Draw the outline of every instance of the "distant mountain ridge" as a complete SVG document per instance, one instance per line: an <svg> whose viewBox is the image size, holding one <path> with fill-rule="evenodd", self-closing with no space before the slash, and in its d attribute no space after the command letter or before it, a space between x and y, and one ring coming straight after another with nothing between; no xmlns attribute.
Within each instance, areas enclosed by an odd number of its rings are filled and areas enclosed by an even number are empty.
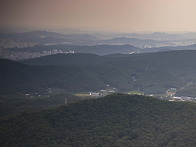
<svg viewBox="0 0 196 147"><path fill-rule="evenodd" d="M39 45L52 45L61 44L82 45L100 45L98 44L107 45L123 45L127 44L137 46L135 47L146 48L156 47L169 46L188 45L196 43L196 33L173 34L156 32L154 33L143 34L137 33L123 34L119 34L111 35L109 39L105 39L105 38L95 34L84 34L86 33L78 34L63 34L54 32L40 31L34 31L30 32L16 33L10 34L5 34L1 33L0 36L0 40L2 45L6 48L9 48L6 46L12 46L13 49L13 43L25 43L27 42ZM20 46L19 44L18 47Z"/></svg>
<svg viewBox="0 0 196 147"><path fill-rule="evenodd" d="M62 34L53 32L41 31L34 31L30 32L19 33L9 34L0 34L0 38L1 40L6 39L11 39L12 41L19 42L31 42L35 43L39 45L50 44L79 44L77 45L84 44L90 44L96 40L97 40L97 38L91 35L87 34Z"/></svg>
<svg viewBox="0 0 196 147"><path fill-rule="evenodd" d="M156 48L148 48L147 50L147 48L143 50L138 51L141 53L145 53L160 52L170 51L181 50L196 50L196 44L191 44L193 45L181 46L175 46L177 47L173 46L169 46Z"/></svg>
<svg viewBox="0 0 196 147"><path fill-rule="evenodd" d="M147 39L134 38L124 37L117 37L112 39L99 41L98 44L102 44L115 45L122 45L126 44L136 46L134 47L145 48L153 48L157 47L157 48L159 47L170 46L175 48L175 46L186 46L188 44L192 44L196 43L196 39L183 39L175 40L175 38L166 40Z"/></svg>
<svg viewBox="0 0 196 147"><path fill-rule="evenodd" d="M147 48L153 46L155 46L161 43L158 41L147 39L149 40L144 40L136 38L120 37L118 38L114 38L112 39L99 41L99 44L105 44L120 45L125 45L123 44L131 45L142 48Z"/></svg>
<svg viewBox="0 0 196 147"><path fill-rule="evenodd" d="M30 32L19 33L11 34L0 34L1 39L2 38L6 37L7 38L18 39L16 38L21 39L27 39L42 38L58 38L71 39L69 40L74 39L98 39L95 37L91 36L87 34L62 34L54 32L40 31L34 31Z"/></svg>
<svg viewBox="0 0 196 147"><path fill-rule="evenodd" d="M195 32L191 32L185 33L187 32L182 33L184 32L178 33L174 33L170 32L172 33L158 32L154 32L150 33L139 33L121 34L127 37L132 37L130 38L134 37L140 39L149 39L161 41L172 40L177 40L192 39L196 39L196 34Z"/></svg>

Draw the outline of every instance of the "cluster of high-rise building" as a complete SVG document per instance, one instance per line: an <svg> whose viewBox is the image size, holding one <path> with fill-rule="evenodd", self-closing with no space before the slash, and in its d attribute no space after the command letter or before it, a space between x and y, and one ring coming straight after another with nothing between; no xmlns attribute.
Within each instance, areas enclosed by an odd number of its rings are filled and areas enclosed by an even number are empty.
<svg viewBox="0 0 196 147"><path fill-rule="evenodd" d="M71 54L76 53L72 50L67 51L63 51L58 49L54 49L52 50L44 50L40 52L31 52L29 51L23 52L17 51L19 52L14 51L16 52L10 52L2 53L2 56L0 53L0 57L1 56L4 58L14 60L21 60L33 58L37 58L43 56L58 54Z"/></svg>
<svg viewBox="0 0 196 147"><path fill-rule="evenodd" d="M0 41L0 48L4 49L7 48L24 48L33 47L38 44L31 42L25 42L17 41L19 42L14 41L11 39L3 39L1 40Z"/></svg>

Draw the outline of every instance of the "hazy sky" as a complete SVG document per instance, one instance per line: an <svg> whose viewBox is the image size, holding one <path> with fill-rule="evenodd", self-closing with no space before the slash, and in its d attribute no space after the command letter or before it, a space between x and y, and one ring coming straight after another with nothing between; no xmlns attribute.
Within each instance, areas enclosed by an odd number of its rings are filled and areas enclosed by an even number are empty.
<svg viewBox="0 0 196 147"><path fill-rule="evenodd" d="M77 28L85 30L106 31L125 32L148 31L196 31L196 0L0 0L0 27L21 27L44 28Z"/></svg>

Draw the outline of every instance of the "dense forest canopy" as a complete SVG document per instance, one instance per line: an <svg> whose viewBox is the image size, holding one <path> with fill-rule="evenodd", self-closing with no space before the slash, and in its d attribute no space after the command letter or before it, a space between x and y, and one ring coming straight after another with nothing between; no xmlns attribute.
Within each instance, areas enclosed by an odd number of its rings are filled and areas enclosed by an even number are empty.
<svg viewBox="0 0 196 147"><path fill-rule="evenodd" d="M195 86L196 79L194 75L196 74L196 51L171 51L167 52L151 53L126 55L120 54L101 56L90 54L62 54L54 55L33 59L22 61L22 63L15 62L3 59L0 60L0 70L1 86L0 84L1 93L9 93L20 92L24 93L37 92L46 92L48 88L54 87L59 88L66 92L81 92L98 91L102 89L105 89L108 84L118 89L118 92L125 92L134 90L138 90L147 94L164 94L167 89L173 88L177 88L177 95L191 96L195 97Z"/></svg>
<svg viewBox="0 0 196 147"><path fill-rule="evenodd" d="M59 107L54 109L37 112L26 112L16 116L1 118L0 121L0 142L4 145L9 147L14 146L18 147L27 146L68 146L72 147L85 146L92 146L96 147L101 146L113 146L117 147L124 146L165 146L169 147L178 146L195 146L196 129L195 125L196 121L196 107L195 103L175 102L171 102L160 100L150 97L125 95L119 94L113 94L115 95L110 95L103 98L87 100Z"/></svg>

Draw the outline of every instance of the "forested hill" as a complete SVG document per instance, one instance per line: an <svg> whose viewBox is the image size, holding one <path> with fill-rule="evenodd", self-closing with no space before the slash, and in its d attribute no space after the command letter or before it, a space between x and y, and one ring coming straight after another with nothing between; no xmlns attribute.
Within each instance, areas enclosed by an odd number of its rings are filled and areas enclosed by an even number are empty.
<svg viewBox="0 0 196 147"><path fill-rule="evenodd" d="M0 119L0 143L6 147L10 147L14 146L19 147L38 147L44 146L51 147L55 146L78 147L78 146L105 147L112 146L110 147L132 146L155 147L159 146L169 147L178 146L180 147L195 146L196 142L195 137L196 139L196 104L194 103L169 102L156 99L150 97L116 94L114 95L110 95L103 98L87 100L67 105L54 109L37 112L26 112L19 115Z"/></svg>
<svg viewBox="0 0 196 147"><path fill-rule="evenodd" d="M196 51L171 51L169 52L163 52L147 54L138 54L126 55L118 54L107 56L101 56L90 54L67 54L55 55L24 61L23 64L1 59L0 62L0 78L1 82L0 87L0 92L9 93L14 91L19 92L43 91L52 87L59 88L66 92L82 92L97 91L101 89L105 89L108 83L111 87L117 88L120 92L135 90L138 90L150 94L165 93L166 90L170 88L175 88L179 89L178 93L181 95L196 96L196 76L195 78L196 70Z"/></svg>
<svg viewBox="0 0 196 147"><path fill-rule="evenodd" d="M95 55L96 54L81 53L77 53L79 54L58 54L54 55L46 56L40 58L30 59L22 61L22 63L24 63L30 65L80 65L78 66L88 65L99 64L104 63L110 60L107 57Z"/></svg>
<svg viewBox="0 0 196 147"><path fill-rule="evenodd" d="M62 66L64 67L56 66L31 66L7 60L1 59L0 60L0 93L3 94L20 93L43 92L47 92L49 87L50 88L59 88L64 90L64 92L90 91L98 89L100 89L106 85L105 83L98 78L96 74L89 70L84 67L76 66Z"/></svg>
<svg viewBox="0 0 196 147"><path fill-rule="evenodd" d="M147 63L156 64L159 66L166 66L170 68L176 66L176 68L180 68L178 67L181 66L181 68L187 68L187 64L189 67L196 63L195 56L196 58L196 51L194 50L183 50L181 51L172 51L153 53L134 54L128 55L130 54L112 54L103 56L99 56L94 54L83 53L75 54L61 54L53 55L37 58L22 61L22 63L28 64L31 65L76 65L97 64L106 64L110 63L110 64L114 62L115 65L119 65L121 64L124 66L129 66L133 64L137 66L138 65L139 67L141 63Z"/></svg>
<svg viewBox="0 0 196 147"><path fill-rule="evenodd" d="M154 53L140 54L134 54L130 55L126 54L117 54L105 56L94 56L89 54L86 57L83 53L83 57L78 55L67 55L73 57L72 60L67 60L68 59L65 55L63 60L58 60L63 58L62 54L61 58L55 58L54 63L61 65L65 63L64 61L66 61L66 64L71 66L76 65L82 66L83 65L88 65L88 70L93 71L97 76L103 83L112 85L112 86L117 88L121 91L138 90L149 94L154 93L164 93L168 88L174 87L178 89L177 94L181 96L196 96L196 80L195 76L196 72L196 51L190 50L186 51L174 51ZM36 65L42 64L47 65L51 65L50 63L51 57L54 59L55 56L50 56L46 57L48 58L40 58L32 60L29 63ZM90 59L88 63L88 56L92 57ZM48 60L42 60L46 59Z"/></svg>

